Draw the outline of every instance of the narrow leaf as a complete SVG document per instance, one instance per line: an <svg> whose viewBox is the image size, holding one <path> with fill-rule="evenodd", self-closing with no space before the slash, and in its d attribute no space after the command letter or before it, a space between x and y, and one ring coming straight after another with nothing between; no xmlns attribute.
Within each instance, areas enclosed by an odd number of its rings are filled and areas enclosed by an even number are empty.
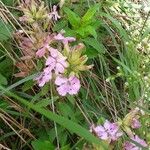
<svg viewBox="0 0 150 150"><path fill-rule="evenodd" d="M69 22L72 26L76 28L77 27L79 26L80 21L80 17L75 13L71 10L69 8L65 7L64 10L64 11L67 15Z"/></svg>

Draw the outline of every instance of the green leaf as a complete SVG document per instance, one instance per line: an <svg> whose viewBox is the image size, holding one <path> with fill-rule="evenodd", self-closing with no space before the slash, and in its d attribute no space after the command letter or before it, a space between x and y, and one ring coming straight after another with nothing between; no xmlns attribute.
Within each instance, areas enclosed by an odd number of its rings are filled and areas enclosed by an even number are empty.
<svg viewBox="0 0 150 150"><path fill-rule="evenodd" d="M68 117L68 116L72 117L74 114L74 113L71 108L72 107L68 107L70 106L64 103L62 103L60 102L58 106L58 107L60 111L63 115L63 116Z"/></svg>
<svg viewBox="0 0 150 150"><path fill-rule="evenodd" d="M6 77L4 77L1 73L0 76L0 85L7 85L8 83Z"/></svg>
<svg viewBox="0 0 150 150"><path fill-rule="evenodd" d="M85 36L85 28L81 27L77 29L76 32L78 34L82 37L84 38Z"/></svg>
<svg viewBox="0 0 150 150"><path fill-rule="evenodd" d="M1 60L0 63L0 73L4 75L5 75L6 78L10 77L12 75L13 69L13 63L11 59L7 57L6 58Z"/></svg>
<svg viewBox="0 0 150 150"><path fill-rule="evenodd" d="M89 58L93 58L98 56L98 52L94 49L87 47L86 49L86 53L85 53L88 57Z"/></svg>
<svg viewBox="0 0 150 150"><path fill-rule="evenodd" d="M62 147L61 146L61 150L67 150L71 149L70 146L70 144L69 144L67 145L66 145Z"/></svg>
<svg viewBox="0 0 150 150"><path fill-rule="evenodd" d="M41 107L45 107L51 104L52 103L52 99L48 98L47 99L43 99L36 103L36 106ZM57 99L58 101L58 97L53 97L53 98L54 103Z"/></svg>
<svg viewBox="0 0 150 150"><path fill-rule="evenodd" d="M81 22L83 23L88 22L92 19L98 9L100 5L98 4L94 5L93 7L89 8L89 9L86 13L82 18Z"/></svg>
<svg viewBox="0 0 150 150"><path fill-rule="evenodd" d="M75 28L77 28L79 26L80 22L80 17L75 13L71 10L69 8L65 7L64 10L64 11L67 15L69 21L71 25Z"/></svg>
<svg viewBox="0 0 150 150"><path fill-rule="evenodd" d="M53 30L58 32L65 28L67 25L67 20L61 20L57 22L53 28Z"/></svg>
<svg viewBox="0 0 150 150"><path fill-rule="evenodd" d="M44 150L42 149L47 150L54 150L55 149L53 145L50 141L42 140L34 140L36 141L32 141L32 145L34 149L35 150Z"/></svg>
<svg viewBox="0 0 150 150"><path fill-rule="evenodd" d="M14 0L2 0L2 2L6 5L13 6L14 2Z"/></svg>
<svg viewBox="0 0 150 150"><path fill-rule="evenodd" d="M104 45L96 40L97 39L91 38L87 38L82 41L86 42L84 43L90 46L96 50L97 50L97 52L101 54L104 53L105 53L105 49Z"/></svg>
<svg viewBox="0 0 150 150"><path fill-rule="evenodd" d="M30 80L32 80L36 78L38 74L37 73L35 74L28 76L21 80L15 83L8 87L7 88L6 90L5 88L5 92L8 91L9 91L18 86ZM1 93L0 91L0 97L3 93L3 92Z"/></svg>
<svg viewBox="0 0 150 150"><path fill-rule="evenodd" d="M35 84L36 83L32 80L26 82L25 83L22 87L23 92L24 92L32 88Z"/></svg>
<svg viewBox="0 0 150 150"><path fill-rule="evenodd" d="M89 34L92 35L96 40L97 38L97 34L95 28L89 25L89 27L88 25L85 29L86 34L87 32L87 37Z"/></svg>
<svg viewBox="0 0 150 150"><path fill-rule="evenodd" d="M4 23L2 19L0 19L0 41L4 41L8 40L11 36L12 30L11 26L8 24Z"/></svg>
<svg viewBox="0 0 150 150"><path fill-rule="evenodd" d="M4 110L6 110L9 105L7 102L1 99L0 100L0 108Z"/></svg>

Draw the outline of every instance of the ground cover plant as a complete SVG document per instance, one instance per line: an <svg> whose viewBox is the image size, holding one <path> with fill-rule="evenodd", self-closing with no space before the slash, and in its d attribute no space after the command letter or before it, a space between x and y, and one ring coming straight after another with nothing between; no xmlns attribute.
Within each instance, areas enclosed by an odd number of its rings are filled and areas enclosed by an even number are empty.
<svg viewBox="0 0 150 150"><path fill-rule="evenodd" d="M149 149L150 145L150 66L150 0L0 0L0 149L9 150L92 150L140 150Z"/></svg>

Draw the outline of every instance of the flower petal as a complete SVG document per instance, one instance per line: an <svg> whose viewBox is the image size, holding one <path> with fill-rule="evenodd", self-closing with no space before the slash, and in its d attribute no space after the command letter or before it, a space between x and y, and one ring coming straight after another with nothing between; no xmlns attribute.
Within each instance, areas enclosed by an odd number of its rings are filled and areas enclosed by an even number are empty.
<svg viewBox="0 0 150 150"><path fill-rule="evenodd" d="M36 56L40 57L40 58L44 56L46 52L45 49L46 48L42 48L40 49L36 52Z"/></svg>
<svg viewBox="0 0 150 150"><path fill-rule="evenodd" d="M57 92L58 90L59 95L63 96L67 96L66 95L68 92L68 85L67 84L63 84L65 85L61 85L60 87L57 87Z"/></svg>
<svg viewBox="0 0 150 150"><path fill-rule="evenodd" d="M67 82L67 78L62 77L58 76L57 75L55 82L56 85L61 85Z"/></svg>

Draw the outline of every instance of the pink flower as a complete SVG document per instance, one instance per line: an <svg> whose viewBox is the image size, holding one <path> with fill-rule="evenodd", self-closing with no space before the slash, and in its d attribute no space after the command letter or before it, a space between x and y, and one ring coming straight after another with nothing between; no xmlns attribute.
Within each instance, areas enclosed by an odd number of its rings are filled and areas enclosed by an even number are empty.
<svg viewBox="0 0 150 150"><path fill-rule="evenodd" d="M134 118L133 118L131 123L131 127L134 129L140 128L141 126L141 124L138 119Z"/></svg>
<svg viewBox="0 0 150 150"><path fill-rule="evenodd" d="M61 18L58 14L57 10L57 6L54 5L53 7L53 11L50 13L49 14L49 18L52 19L52 18L56 21Z"/></svg>
<svg viewBox="0 0 150 150"><path fill-rule="evenodd" d="M67 58L62 55L57 49L51 48L49 49L51 56L49 56L46 62L46 66L48 66L52 69L50 70L54 70L56 74L63 73L64 73L66 67L67 69L68 65L68 64L66 60Z"/></svg>
<svg viewBox="0 0 150 150"><path fill-rule="evenodd" d="M51 68L47 67L48 68L45 68L41 75L34 80L37 80L37 82L40 88L41 87L42 87L48 82L52 79L52 75Z"/></svg>
<svg viewBox="0 0 150 150"><path fill-rule="evenodd" d="M38 49L37 53L36 51L36 56L38 56L40 58L44 56L46 52L46 49L49 49L49 46L47 45L43 46L42 48Z"/></svg>
<svg viewBox="0 0 150 150"><path fill-rule="evenodd" d="M36 79L40 87L44 86L44 85L52 79L52 75L53 71L54 71L56 75L63 73L64 73L66 67L67 69L68 65L68 62L66 61L66 57L63 56L58 50L51 47L48 47L48 50L50 51L50 55L47 59L46 62L45 66L46 64L46 67L40 76L37 78ZM42 49L38 51L38 56L44 56L42 55L46 52Z"/></svg>
<svg viewBox="0 0 150 150"><path fill-rule="evenodd" d="M64 45L67 44L69 43L67 42L72 42L76 40L74 37L64 37L60 32L58 35L54 36L55 40L61 41Z"/></svg>
<svg viewBox="0 0 150 150"><path fill-rule="evenodd" d="M52 34L50 35L49 35L45 38L43 43L45 43L42 45L44 46L37 50L39 51L36 52L36 56L40 57L40 58L44 56L46 54L47 50L50 50L52 48L48 45L52 42L53 42L54 38L54 35Z"/></svg>
<svg viewBox="0 0 150 150"><path fill-rule="evenodd" d="M58 75L55 81L55 83L58 87L57 88L58 93L62 96L65 96L67 94L73 95L78 93L79 90L81 86L80 84L80 80L76 77L75 76L71 76L68 78L63 77L59 76Z"/></svg>
<svg viewBox="0 0 150 150"><path fill-rule="evenodd" d="M110 143L111 141L115 141L120 137L121 137L123 133L120 131L119 130L119 125L118 127L117 123L112 123L107 120L106 120L103 126L101 125L93 128L94 133L96 133L96 134L100 139L105 140L106 140Z"/></svg>
<svg viewBox="0 0 150 150"><path fill-rule="evenodd" d="M124 150L142 150L142 148L141 148L133 143L132 143L128 141L127 140L124 144ZM140 139L136 134L135 136L131 138L131 139L141 145L141 146L146 148L148 146L146 142L142 139Z"/></svg>

